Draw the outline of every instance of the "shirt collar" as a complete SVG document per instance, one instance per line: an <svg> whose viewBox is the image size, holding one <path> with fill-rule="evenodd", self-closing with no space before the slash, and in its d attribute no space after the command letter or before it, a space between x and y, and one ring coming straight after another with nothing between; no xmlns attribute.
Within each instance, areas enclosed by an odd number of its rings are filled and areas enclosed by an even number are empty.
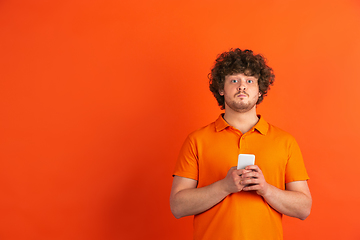
<svg viewBox="0 0 360 240"><path fill-rule="evenodd" d="M268 131L269 127L269 126L266 120L260 115L258 115L259 119L258 123L254 126L254 130L255 129L261 133L261 134L266 135Z"/></svg>
<svg viewBox="0 0 360 240"><path fill-rule="evenodd" d="M215 128L217 132L219 132L230 126L223 118L223 114L224 116L223 112L222 114L220 114L218 118L215 122Z"/></svg>
<svg viewBox="0 0 360 240"><path fill-rule="evenodd" d="M259 120L256 125L255 125L251 131L255 130L255 129L260 133L264 135L266 135L268 131L269 127L269 126L265 119L260 115L258 115L259 119ZM225 114L220 114L220 115L216 121L215 122L215 128L217 132L219 132L230 126L223 118L223 115Z"/></svg>

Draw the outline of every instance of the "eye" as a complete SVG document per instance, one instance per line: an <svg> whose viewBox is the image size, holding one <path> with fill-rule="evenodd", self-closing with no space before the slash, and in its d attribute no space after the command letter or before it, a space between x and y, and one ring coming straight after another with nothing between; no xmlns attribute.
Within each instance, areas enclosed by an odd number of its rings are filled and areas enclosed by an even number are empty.
<svg viewBox="0 0 360 240"><path fill-rule="evenodd" d="M239 81L235 79L233 79L232 81L231 79L231 83L237 83Z"/></svg>
<svg viewBox="0 0 360 240"><path fill-rule="evenodd" d="M248 78L247 83L253 83L254 81L250 79L249 80Z"/></svg>

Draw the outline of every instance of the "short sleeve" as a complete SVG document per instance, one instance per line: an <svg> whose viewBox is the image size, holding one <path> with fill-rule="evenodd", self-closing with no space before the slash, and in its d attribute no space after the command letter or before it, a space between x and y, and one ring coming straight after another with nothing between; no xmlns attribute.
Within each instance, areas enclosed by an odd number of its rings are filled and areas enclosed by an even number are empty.
<svg viewBox="0 0 360 240"><path fill-rule="evenodd" d="M189 178L196 180L198 180L198 158L196 146L189 136L188 136L185 141L180 151L173 175Z"/></svg>
<svg viewBox="0 0 360 240"><path fill-rule="evenodd" d="M289 141L288 151L289 155L288 156L288 161L286 166L285 181L287 183L295 181L301 181L308 180L309 178L305 166L301 152L301 151L295 139L292 138L290 142Z"/></svg>

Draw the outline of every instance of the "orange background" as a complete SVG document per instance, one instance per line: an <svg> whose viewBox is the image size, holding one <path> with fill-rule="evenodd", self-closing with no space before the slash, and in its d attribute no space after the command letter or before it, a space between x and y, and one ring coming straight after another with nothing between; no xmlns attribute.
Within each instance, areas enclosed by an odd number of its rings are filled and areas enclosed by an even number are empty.
<svg viewBox="0 0 360 240"><path fill-rule="evenodd" d="M359 220L360 209L359 176L359 116L360 2L343 0L323 1L298 0L290 1L174 1L156 0L125 1L109 0L19 1L1 0L0 5L0 155L1 159L0 239L192 239L192 217L176 220L171 214L168 201L172 179L171 175L180 147L188 133L215 120L221 112L208 88L207 75L217 55L233 47L248 48L265 55L276 74L275 84L257 110L271 123L282 128L295 136L302 150L307 168L311 178L309 182L313 197L312 214L304 221L284 217L284 239L360 239Z"/></svg>

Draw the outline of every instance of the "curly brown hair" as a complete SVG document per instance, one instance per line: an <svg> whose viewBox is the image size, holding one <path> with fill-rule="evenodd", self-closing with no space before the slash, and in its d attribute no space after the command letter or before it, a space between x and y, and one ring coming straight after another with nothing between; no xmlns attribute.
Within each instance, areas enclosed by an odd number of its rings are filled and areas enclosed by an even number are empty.
<svg viewBox="0 0 360 240"><path fill-rule="evenodd" d="M254 55L252 50L242 50L237 48L235 49L231 49L227 52L224 52L217 57L215 64L210 73L208 74L210 91L212 92L216 99L221 109L225 109L225 105L224 96L219 95L219 91L224 90L224 81L226 76L229 75L240 73L250 76L254 76L258 79L259 91L261 94L256 104L262 103L264 97L267 93L274 81L275 76L272 69L266 64L266 60L261 54Z"/></svg>

